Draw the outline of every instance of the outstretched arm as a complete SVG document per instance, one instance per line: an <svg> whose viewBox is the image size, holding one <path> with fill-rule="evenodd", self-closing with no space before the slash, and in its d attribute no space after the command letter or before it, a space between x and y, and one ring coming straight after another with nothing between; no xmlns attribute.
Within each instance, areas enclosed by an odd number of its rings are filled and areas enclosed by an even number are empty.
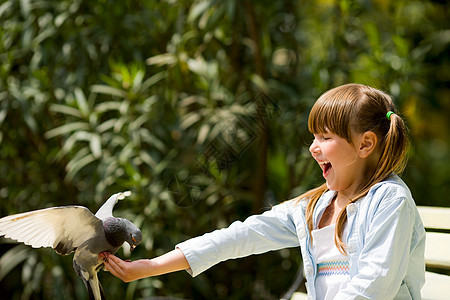
<svg viewBox="0 0 450 300"><path fill-rule="evenodd" d="M104 263L108 271L125 282L129 282L135 280L147 277L160 275L181 270L189 269L190 267L182 251L178 248L154 259L144 259L133 261L124 261L117 257L111 254L106 256L106 260Z"/></svg>

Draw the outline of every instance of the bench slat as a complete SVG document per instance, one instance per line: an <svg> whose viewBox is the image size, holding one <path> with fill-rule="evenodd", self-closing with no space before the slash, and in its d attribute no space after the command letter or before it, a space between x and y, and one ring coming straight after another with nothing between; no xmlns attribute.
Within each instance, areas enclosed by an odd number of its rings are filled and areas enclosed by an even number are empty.
<svg viewBox="0 0 450 300"><path fill-rule="evenodd" d="M426 280L426 284L424 286L421 291L422 299L425 300L429 300L444 299L448 296L450 283L450 276L430 272L426 272L425 276Z"/></svg>
<svg viewBox="0 0 450 300"><path fill-rule="evenodd" d="M450 208L438 207L434 207L418 206L419 213L425 228L442 229L450 230Z"/></svg>
<svg viewBox="0 0 450 300"><path fill-rule="evenodd" d="M441 268L450 269L450 234L444 233L428 232L426 236L425 253L425 259L427 266L433 267L437 267Z"/></svg>
<svg viewBox="0 0 450 300"><path fill-rule="evenodd" d="M290 300L307 300L307 294L299 292L295 292L292 296Z"/></svg>

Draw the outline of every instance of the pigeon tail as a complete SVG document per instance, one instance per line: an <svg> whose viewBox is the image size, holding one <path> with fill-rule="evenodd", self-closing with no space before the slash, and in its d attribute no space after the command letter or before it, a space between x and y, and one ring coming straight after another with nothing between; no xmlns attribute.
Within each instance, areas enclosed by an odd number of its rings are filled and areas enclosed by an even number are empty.
<svg viewBox="0 0 450 300"><path fill-rule="evenodd" d="M87 282L83 277L83 281L85 285L88 292L89 298L91 300L106 300L105 294L103 288L98 279L97 273L95 273L92 279L87 280Z"/></svg>

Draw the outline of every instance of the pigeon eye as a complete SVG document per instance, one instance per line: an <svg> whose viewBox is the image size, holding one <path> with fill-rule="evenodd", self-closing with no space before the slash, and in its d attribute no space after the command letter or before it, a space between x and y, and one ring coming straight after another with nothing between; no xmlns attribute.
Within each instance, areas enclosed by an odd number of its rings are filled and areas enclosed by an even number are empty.
<svg viewBox="0 0 450 300"><path fill-rule="evenodd" d="M136 242L136 240L133 236L132 238L132 241L135 242Z"/></svg>

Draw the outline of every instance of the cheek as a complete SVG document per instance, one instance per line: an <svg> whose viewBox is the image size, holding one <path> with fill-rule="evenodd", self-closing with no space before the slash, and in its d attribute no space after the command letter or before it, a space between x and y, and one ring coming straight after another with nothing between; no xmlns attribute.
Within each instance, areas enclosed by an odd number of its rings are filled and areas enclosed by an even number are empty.
<svg viewBox="0 0 450 300"><path fill-rule="evenodd" d="M322 145L321 149L325 156L329 159L335 158L339 156L339 146L334 143L330 142L325 145Z"/></svg>
<svg viewBox="0 0 450 300"><path fill-rule="evenodd" d="M345 164L349 162L354 160L355 152L349 145L344 145L336 143L329 143L325 149L322 149L327 158L333 163L337 166L339 164Z"/></svg>

